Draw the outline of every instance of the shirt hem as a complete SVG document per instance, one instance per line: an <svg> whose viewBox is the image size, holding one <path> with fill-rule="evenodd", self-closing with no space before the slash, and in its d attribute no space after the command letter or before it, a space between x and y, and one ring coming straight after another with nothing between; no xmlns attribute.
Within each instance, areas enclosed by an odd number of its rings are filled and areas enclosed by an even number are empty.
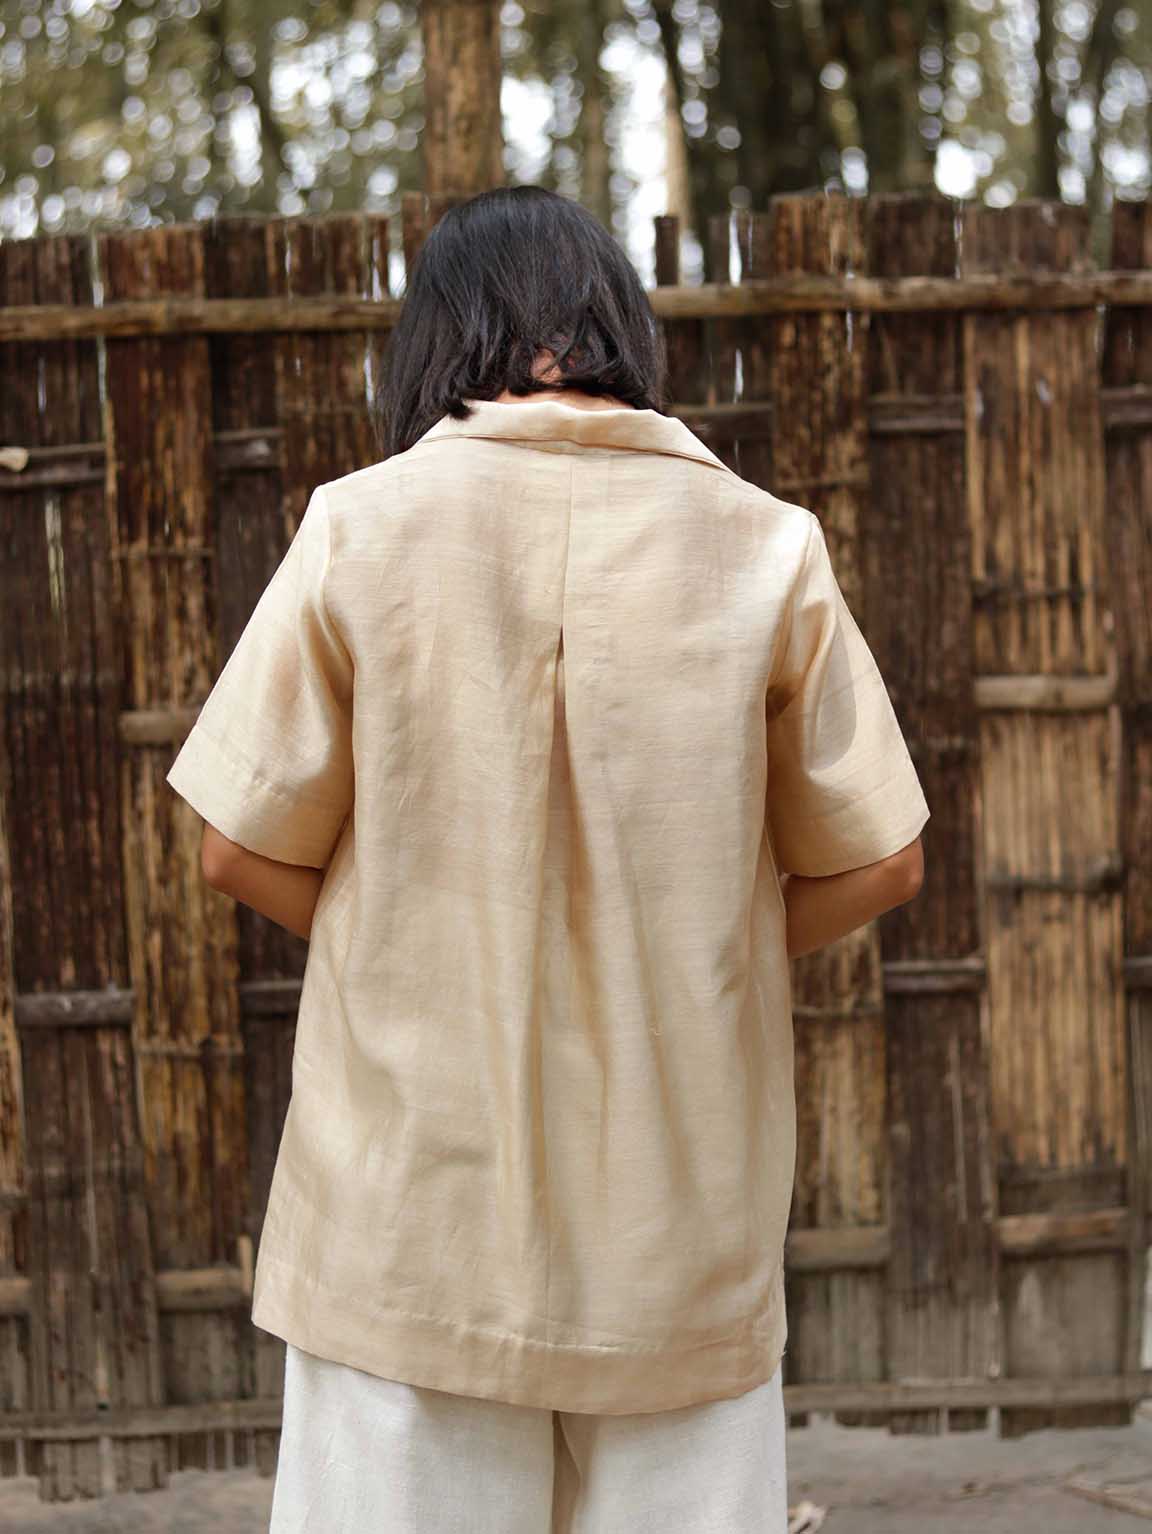
<svg viewBox="0 0 1152 1534"><path fill-rule="evenodd" d="M708 1343L662 1349L551 1347L525 1336L381 1309L363 1320L331 1298L312 1292L302 1297L293 1280L294 1269L259 1262L251 1319L256 1326L314 1355L381 1377L420 1387L516 1405L580 1413L619 1415L673 1410L742 1395L774 1378L785 1351L787 1328L782 1286L765 1315L737 1334Z"/></svg>
<svg viewBox="0 0 1152 1534"><path fill-rule="evenodd" d="M806 877L826 877L868 866L896 854L912 843L923 831L931 816L931 811L919 793L919 803L905 820L889 820L851 845L837 852L788 858L783 852L779 854L782 871ZM804 841L804 832L791 825L789 835L793 843ZM809 843L816 843L817 837L815 832L808 837Z"/></svg>
<svg viewBox="0 0 1152 1534"><path fill-rule="evenodd" d="M264 782L198 725L191 731L164 780L192 809L228 839L261 856L299 866L325 868L346 815L342 814L338 825L334 812L312 800L300 799L299 808L306 813L307 826L286 830L282 805L287 796L274 785Z"/></svg>

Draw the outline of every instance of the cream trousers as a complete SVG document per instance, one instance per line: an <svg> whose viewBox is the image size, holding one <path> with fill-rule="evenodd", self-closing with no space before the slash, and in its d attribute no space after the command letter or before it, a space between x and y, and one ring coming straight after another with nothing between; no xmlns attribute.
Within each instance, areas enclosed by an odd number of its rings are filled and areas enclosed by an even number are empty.
<svg viewBox="0 0 1152 1534"><path fill-rule="evenodd" d="M318 1357L286 1343L284 1409L269 1534L787 1534L787 1503L782 1372L743 1396L663 1412L612 1416L562 1412L473 1398L388 1380Z"/></svg>

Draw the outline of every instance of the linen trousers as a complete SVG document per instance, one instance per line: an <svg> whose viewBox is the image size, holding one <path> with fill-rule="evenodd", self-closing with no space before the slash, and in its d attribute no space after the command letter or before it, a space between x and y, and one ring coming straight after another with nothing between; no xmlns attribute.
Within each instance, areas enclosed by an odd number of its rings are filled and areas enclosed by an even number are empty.
<svg viewBox="0 0 1152 1534"><path fill-rule="evenodd" d="M771 1380L738 1397L654 1413L603 1415L556 1411L468 1397L382 1378L286 1345L283 1415L269 1534L786 1534L788 1523L782 1365Z"/></svg>

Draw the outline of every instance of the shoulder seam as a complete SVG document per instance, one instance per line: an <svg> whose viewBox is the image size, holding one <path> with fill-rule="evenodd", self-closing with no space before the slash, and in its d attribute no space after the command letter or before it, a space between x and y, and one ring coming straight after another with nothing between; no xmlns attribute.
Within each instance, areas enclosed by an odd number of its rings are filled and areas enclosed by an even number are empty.
<svg viewBox="0 0 1152 1534"><path fill-rule="evenodd" d="M322 519L324 527L324 559L319 582L319 595L320 609L325 625L346 655L349 665L353 664L351 654L332 616L327 599L327 583L333 560L333 536L331 515L326 485L317 486L317 498L323 513Z"/></svg>
<svg viewBox="0 0 1152 1534"><path fill-rule="evenodd" d="M797 573L789 589L783 637L778 645L769 685L770 689L775 686L780 664L786 655L791 641L794 618L795 602L797 589L807 569L814 528L820 526L818 518L807 508L803 508L809 520L805 541L802 551Z"/></svg>

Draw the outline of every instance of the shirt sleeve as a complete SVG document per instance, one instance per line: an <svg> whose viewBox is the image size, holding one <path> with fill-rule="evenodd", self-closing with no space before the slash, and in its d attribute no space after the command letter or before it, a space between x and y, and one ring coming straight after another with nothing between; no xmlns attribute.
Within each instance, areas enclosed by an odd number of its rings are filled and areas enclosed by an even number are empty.
<svg viewBox="0 0 1152 1534"><path fill-rule="evenodd" d="M331 530L323 489L313 493L295 536L260 599L168 773L167 782L209 823L232 841L274 860L324 868L352 806L354 791L352 732L353 663L325 604L324 585L331 555Z"/></svg>
<svg viewBox="0 0 1152 1534"><path fill-rule="evenodd" d="M819 519L812 513L803 564L793 590L782 656L768 694L768 778L766 815L780 871L810 876L826 876L869 864L893 854L914 841L931 814L880 670L838 586Z"/></svg>

